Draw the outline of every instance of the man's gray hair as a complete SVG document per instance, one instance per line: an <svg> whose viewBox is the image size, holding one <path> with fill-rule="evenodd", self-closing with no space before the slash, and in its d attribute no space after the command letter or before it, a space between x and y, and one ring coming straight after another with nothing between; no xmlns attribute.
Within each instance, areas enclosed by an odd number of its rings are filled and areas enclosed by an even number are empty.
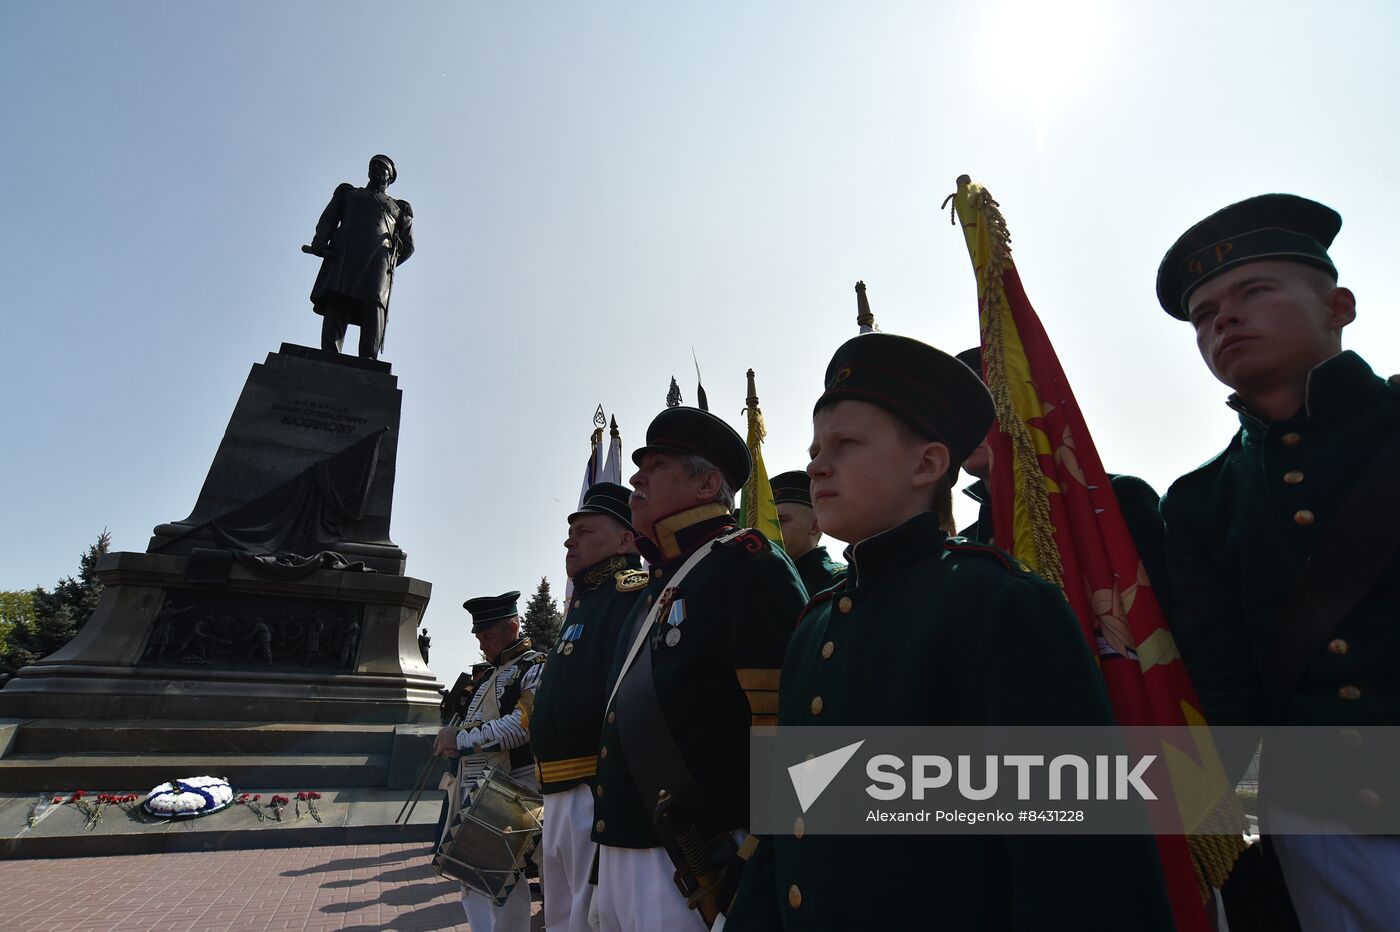
<svg viewBox="0 0 1400 932"><path fill-rule="evenodd" d="M687 477L696 478L712 471L720 473L721 486L714 501L723 505L728 511L733 512L735 503L735 491L730 486L717 466L705 457L695 454L684 454L681 462Z"/></svg>

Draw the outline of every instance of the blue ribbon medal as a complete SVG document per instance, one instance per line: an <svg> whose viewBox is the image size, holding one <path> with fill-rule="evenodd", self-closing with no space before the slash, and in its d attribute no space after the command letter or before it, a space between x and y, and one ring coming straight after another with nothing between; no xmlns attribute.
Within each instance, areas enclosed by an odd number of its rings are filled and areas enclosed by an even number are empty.
<svg viewBox="0 0 1400 932"><path fill-rule="evenodd" d="M556 647L558 651L565 655L571 654L575 647L575 642L579 640L583 632L584 625L581 623L575 623L564 630Z"/></svg>
<svg viewBox="0 0 1400 932"><path fill-rule="evenodd" d="M664 636L664 641L668 647L675 647L681 641L681 631L680 626L685 619L686 615L683 597L672 600L665 622L667 629Z"/></svg>

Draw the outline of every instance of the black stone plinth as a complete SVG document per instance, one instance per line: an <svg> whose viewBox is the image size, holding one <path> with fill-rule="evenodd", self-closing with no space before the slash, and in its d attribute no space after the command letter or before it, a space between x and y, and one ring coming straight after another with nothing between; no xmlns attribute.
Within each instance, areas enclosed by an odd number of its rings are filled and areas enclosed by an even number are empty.
<svg viewBox="0 0 1400 932"><path fill-rule="evenodd" d="M281 490L319 463L323 463L377 433L382 433L362 518L346 523L337 539L316 548L334 550L352 561L362 561L382 573L403 574L406 556L389 537L402 394L388 364L286 343L278 351L252 367L194 508L188 518L156 527L147 552L187 556L193 549L229 546L209 525Z"/></svg>

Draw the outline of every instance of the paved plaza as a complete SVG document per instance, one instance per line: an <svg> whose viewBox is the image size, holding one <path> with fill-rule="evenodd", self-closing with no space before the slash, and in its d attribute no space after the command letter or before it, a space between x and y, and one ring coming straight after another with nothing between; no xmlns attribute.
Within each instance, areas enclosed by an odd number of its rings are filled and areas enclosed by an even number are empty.
<svg viewBox="0 0 1400 932"><path fill-rule="evenodd" d="M421 843L135 855L65 859L37 859L0 862L0 889L5 890L2 926L8 932L64 930L148 930L152 932L250 932L254 930L342 930L353 932L469 929L460 902L460 886L433 875L428 864L430 849ZM544 929L537 884L532 884L533 931Z"/></svg>

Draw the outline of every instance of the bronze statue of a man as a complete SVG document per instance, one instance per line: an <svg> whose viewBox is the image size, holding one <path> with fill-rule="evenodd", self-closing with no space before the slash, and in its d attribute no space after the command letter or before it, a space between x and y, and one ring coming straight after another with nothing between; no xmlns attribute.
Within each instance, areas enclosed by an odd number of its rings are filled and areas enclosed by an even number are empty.
<svg viewBox="0 0 1400 932"><path fill-rule="evenodd" d="M407 201L391 198L385 189L396 180L396 169L390 157L380 154L370 159L368 184L361 189L344 182L337 187L318 221L312 243L301 250L324 258L310 296L316 313L322 316L322 350L340 352L349 323L360 326L358 357L376 360L382 350L394 270L413 254L412 209Z"/></svg>

